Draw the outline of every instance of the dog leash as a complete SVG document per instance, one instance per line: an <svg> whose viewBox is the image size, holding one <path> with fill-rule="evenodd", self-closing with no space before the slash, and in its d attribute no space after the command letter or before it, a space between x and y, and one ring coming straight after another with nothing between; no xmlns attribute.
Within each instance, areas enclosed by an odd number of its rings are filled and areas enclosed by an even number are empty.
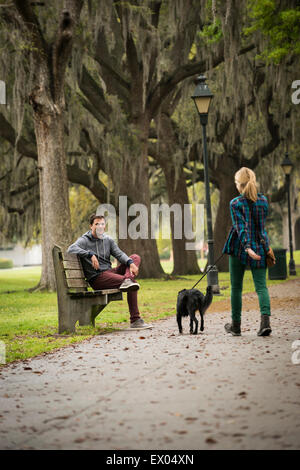
<svg viewBox="0 0 300 470"><path fill-rule="evenodd" d="M193 290L196 286L208 273L220 260L224 255L224 253L221 254L221 255L209 268L196 283L192 288Z"/></svg>

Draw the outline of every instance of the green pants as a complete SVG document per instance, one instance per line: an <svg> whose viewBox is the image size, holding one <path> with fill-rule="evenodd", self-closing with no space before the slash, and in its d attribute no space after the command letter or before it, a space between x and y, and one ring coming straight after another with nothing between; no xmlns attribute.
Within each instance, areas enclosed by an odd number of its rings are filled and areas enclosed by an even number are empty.
<svg viewBox="0 0 300 470"><path fill-rule="evenodd" d="M239 258L230 255L229 260L229 265L231 284L231 308L232 320L239 322L241 321L242 298L243 280L246 266L240 262ZM252 275L255 286L255 289L258 296L261 315L271 315L270 308L270 300L268 290L266 284L266 268L255 268L251 267Z"/></svg>

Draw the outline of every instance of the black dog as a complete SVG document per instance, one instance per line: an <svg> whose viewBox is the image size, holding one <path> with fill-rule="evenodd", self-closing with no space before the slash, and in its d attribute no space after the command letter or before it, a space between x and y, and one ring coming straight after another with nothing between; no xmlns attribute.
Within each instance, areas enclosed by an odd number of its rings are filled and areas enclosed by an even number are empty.
<svg viewBox="0 0 300 470"><path fill-rule="evenodd" d="M197 311L200 313L201 321L200 331L204 331L204 314L210 305L212 301L213 297L212 286L208 286L205 295L196 289L182 290L178 293L177 302L177 321L180 335L182 332L182 317L186 316L190 316L190 334L198 334L198 321L195 315ZM195 323L195 330L193 330L193 323Z"/></svg>

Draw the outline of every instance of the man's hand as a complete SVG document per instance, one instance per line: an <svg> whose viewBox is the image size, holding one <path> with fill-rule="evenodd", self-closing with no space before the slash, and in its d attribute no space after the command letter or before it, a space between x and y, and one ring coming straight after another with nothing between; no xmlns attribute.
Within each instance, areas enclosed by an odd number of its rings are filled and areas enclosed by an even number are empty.
<svg viewBox="0 0 300 470"><path fill-rule="evenodd" d="M99 268L99 263L97 258L96 255L93 255L91 258L92 266L93 264L94 269L98 270Z"/></svg>
<svg viewBox="0 0 300 470"><path fill-rule="evenodd" d="M138 267L133 263L131 263L130 266L130 271L132 275L137 276L139 271Z"/></svg>

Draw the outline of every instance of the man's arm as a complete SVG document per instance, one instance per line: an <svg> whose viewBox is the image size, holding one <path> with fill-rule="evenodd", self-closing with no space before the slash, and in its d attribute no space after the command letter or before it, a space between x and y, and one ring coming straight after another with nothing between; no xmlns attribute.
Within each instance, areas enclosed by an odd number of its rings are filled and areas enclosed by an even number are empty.
<svg viewBox="0 0 300 470"><path fill-rule="evenodd" d="M113 239L110 239L110 253L122 264L124 264L129 265L133 263L133 260L130 258L121 250Z"/></svg>
<svg viewBox="0 0 300 470"><path fill-rule="evenodd" d="M99 270L99 263L96 255L93 251L87 250L86 249L86 245L84 237L80 237L77 241L70 246L67 251L69 253L78 255L80 257L86 258L90 258L94 269Z"/></svg>
<svg viewBox="0 0 300 470"><path fill-rule="evenodd" d="M130 267L130 272L135 276L139 275L138 274L139 270L138 266L136 266L132 259L127 256L118 246L111 238L111 249L111 253L121 264L125 264Z"/></svg>
<svg viewBox="0 0 300 470"><path fill-rule="evenodd" d="M96 253L86 249L86 245L85 240L83 237L81 237L77 239L76 242L69 246L67 252L71 254L75 254L81 257L85 257L92 258L93 255L96 255Z"/></svg>

